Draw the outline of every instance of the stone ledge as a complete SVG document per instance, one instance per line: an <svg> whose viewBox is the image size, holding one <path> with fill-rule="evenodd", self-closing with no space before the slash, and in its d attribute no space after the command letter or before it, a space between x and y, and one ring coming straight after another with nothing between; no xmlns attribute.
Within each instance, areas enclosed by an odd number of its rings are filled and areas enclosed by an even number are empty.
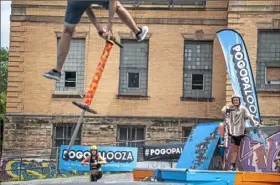
<svg viewBox="0 0 280 185"><path fill-rule="evenodd" d="M226 6L213 7L212 5L211 7L203 5L176 5L172 6L164 5L145 5L137 6L125 4L122 3L124 7L128 10L159 10L178 11L196 10L199 11L218 11L222 10L226 12L227 8ZM23 11L28 8L32 8L37 9L35 8L50 9L66 9L66 5L46 5L18 4L13 3L12 6L12 8L17 9L24 9L20 11ZM92 5L92 8L104 10L104 8L96 5Z"/></svg>
<svg viewBox="0 0 280 185"><path fill-rule="evenodd" d="M207 122L218 121L222 120L222 116L221 119L215 118L205 118L185 117L166 117L158 116L160 117L152 116L128 116L108 115L104 116L102 115L85 115L84 119L101 119L100 122L104 119L112 120L113 119L118 119L129 120L131 124L131 119L136 120L140 120L144 121L148 120L153 121L174 121L176 122L178 120L190 123L197 122L197 120L201 122ZM78 113L75 115L71 114L67 115L52 115L40 114L20 113L7 112L6 115L6 119L11 119L9 118L17 117L22 120L22 117L35 118L43 119L44 118L48 119L48 121L54 121L56 118L61 120L63 118L72 118L79 118L80 114Z"/></svg>
<svg viewBox="0 0 280 185"><path fill-rule="evenodd" d="M135 18L135 21L139 24L155 24L184 25L211 25L226 26L227 24L227 19L197 19L177 18L167 18L169 19L163 18ZM11 22L33 22L48 23L52 23L63 24L64 20L64 16L47 16L27 15L12 15L11 18ZM82 17L80 23L87 23L89 24L90 22L87 17ZM100 23L106 23L109 19L105 17L100 17L99 19ZM115 20L114 18L114 24L122 23L121 19L116 18Z"/></svg>
<svg viewBox="0 0 280 185"><path fill-rule="evenodd" d="M259 97L280 97L280 88L276 89L272 89L271 87L271 89L259 88L257 91Z"/></svg>
<svg viewBox="0 0 280 185"><path fill-rule="evenodd" d="M216 35L214 34L204 34L203 30L199 30L195 31L193 34L185 33L181 33L183 38L186 40L193 40L208 41L214 41Z"/></svg>
<svg viewBox="0 0 280 185"><path fill-rule="evenodd" d="M73 33L72 38L78 38L82 39L86 38L89 32L74 32L74 35ZM56 37L60 38L61 36L62 38L62 32L59 32L55 31Z"/></svg>
<svg viewBox="0 0 280 185"><path fill-rule="evenodd" d="M261 13L268 12L279 13L280 11L280 6L276 5L272 6L274 5L246 5L248 6L244 5L229 5L228 12L244 12L248 13L255 12Z"/></svg>
<svg viewBox="0 0 280 185"><path fill-rule="evenodd" d="M200 98L186 97L181 97L181 99L180 97L181 101L192 101L207 102L214 102L215 100L215 98Z"/></svg>
<svg viewBox="0 0 280 185"><path fill-rule="evenodd" d="M56 99L61 98L66 98L67 99L68 98L75 99L79 98L77 99L82 99L81 95L69 94L52 94L52 98L58 98Z"/></svg>
<svg viewBox="0 0 280 185"><path fill-rule="evenodd" d="M119 99L132 100L149 100L150 98L150 96L146 96L136 95L118 95L116 96L118 100Z"/></svg>

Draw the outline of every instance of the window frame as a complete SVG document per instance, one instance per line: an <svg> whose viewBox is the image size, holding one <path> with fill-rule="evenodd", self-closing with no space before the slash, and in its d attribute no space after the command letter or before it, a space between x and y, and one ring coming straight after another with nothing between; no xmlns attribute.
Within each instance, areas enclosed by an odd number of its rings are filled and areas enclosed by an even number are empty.
<svg viewBox="0 0 280 185"><path fill-rule="evenodd" d="M183 84L182 92L181 101L214 101L213 94L213 78L214 54L214 40L212 39L202 40L198 40L186 39L186 38L182 41L184 42L183 57L183 75L182 86ZM211 45L212 49L212 54L211 52L212 57L211 62L211 68L205 69L199 69L199 72L192 69L187 69L186 66L187 63L186 58L186 54L185 50L186 50L187 43L195 43L198 45L201 43L207 43ZM192 85L192 77L193 74L199 74L203 75L203 90L205 93L205 76L206 74L210 74L211 76L211 86L210 93L208 97L199 97L189 96L185 96L186 86L184 85L186 81L185 80L185 73L187 73L190 72L189 74L191 74L190 80L191 80L191 86ZM201 91L199 90L192 90L192 86L190 87L192 92L197 91Z"/></svg>
<svg viewBox="0 0 280 185"><path fill-rule="evenodd" d="M128 88L128 83L127 85L127 89L135 90L135 89L139 90L143 89L141 87L141 81L143 80L141 77L141 69L143 70L144 68L135 68L133 72L128 71L121 71L129 69L129 67L122 67L122 59L124 54L122 50L121 50L120 54L119 65L119 75L118 90L117 99L141 99L145 100L149 99L148 94L149 70L149 57L150 53L149 52L149 48L150 42L148 38L143 41L147 43L147 55L146 66L145 70L147 78L145 79L146 83L145 92L143 93L138 92L140 93L125 92L121 92L121 88L123 87L121 83L121 76L123 72L125 76L126 74L127 76L127 80L129 80L128 77L128 73L139 73L139 88ZM123 42L133 43L137 44L138 42L132 39L121 39L121 44L125 43Z"/></svg>
<svg viewBox="0 0 280 185"><path fill-rule="evenodd" d="M257 32L257 46L256 65L256 88L257 92L272 92L279 93L280 91L280 86L277 82L277 84L269 84L267 80L267 68L273 67L277 68L280 67L280 60L275 60L263 61L259 55L262 53L260 53L261 47L260 43L261 41L261 34L264 33L271 33L276 32L280 34L280 29L258 29ZM263 80L262 76L263 74L264 78Z"/></svg>
<svg viewBox="0 0 280 185"><path fill-rule="evenodd" d="M84 93L85 89L86 68L85 67L86 63L87 43L86 45L87 40L86 37L86 33L76 33L79 35L73 35L72 40L77 40L82 41L84 46L84 50L83 57L84 63L80 63L80 66L83 66L81 71L77 70L73 70L71 69L65 70L63 67L63 71L64 77L66 77L65 71L66 72L75 72L76 74L76 76L75 87L65 87L66 79L64 78L63 82L62 80L56 81L55 86L55 90L52 94L52 98L78 98L80 99ZM60 39L61 39L61 33L56 33L56 48L58 48L58 44ZM78 80L78 76L82 75L78 73L82 73L83 75L84 76L79 79ZM68 55L67 57L69 57L69 52ZM79 68L81 67L77 67L76 69ZM71 49L70 47L69 51Z"/></svg>
<svg viewBox="0 0 280 185"><path fill-rule="evenodd" d="M64 143L68 141L70 142L70 141L75 129L75 124L69 123L70 124L66 123L62 123L64 124L57 124L53 126L53 146L55 147L59 147L61 146L56 146L56 140L63 140L63 144ZM63 129L62 134L63 132L63 136L61 137L57 137L57 128L58 128L61 127ZM75 137L75 141L80 141L81 144L81 128L78 133L76 139ZM70 127L71 129L71 134L72 135L68 136L68 131ZM65 130L66 128L66 130L67 136L64 136Z"/></svg>
<svg viewBox="0 0 280 185"><path fill-rule="evenodd" d="M200 90L204 91L204 85L205 84L204 80L205 82L204 78L204 74L200 74L192 73L191 75L192 89L193 90ZM202 89L193 89L193 84L194 86L193 81L193 76L195 75L202 75ZM197 83L196 85L198 86Z"/></svg>
<svg viewBox="0 0 280 185"><path fill-rule="evenodd" d="M75 86L73 87L68 87L71 88L76 88L77 82L77 72L75 71L64 71L65 77L64 83L65 85L64 85L66 88L66 83L68 82L69 83L75 83ZM66 73L75 73L75 81L68 81L66 79Z"/></svg>
<svg viewBox="0 0 280 185"><path fill-rule="evenodd" d="M182 129L182 141L185 142L186 142L189 137L191 134L193 130L193 126L183 126ZM188 129L189 133L188 136L186 136L186 132Z"/></svg>
<svg viewBox="0 0 280 185"><path fill-rule="evenodd" d="M75 128L75 124L73 123L60 123L56 124L53 124L53 129L52 127L53 132L52 141L52 145L51 158L56 158L59 154L60 146L57 146L56 144L57 140L61 140L64 142L62 142L63 144L62 145L68 145L70 143L72 135L73 135ZM81 129L82 131L82 124L79 130L75 139L74 144L78 141L78 144L76 145L81 145L82 141L82 134ZM57 137L57 128L60 127L62 128L62 132L63 136L61 137ZM70 135L69 137L68 135L68 129L71 128ZM64 134L66 132L67 137L65 137ZM67 128L66 131L65 130L65 128Z"/></svg>
<svg viewBox="0 0 280 185"><path fill-rule="evenodd" d="M146 137L146 126L134 125L117 125L117 143L118 143L122 142L121 143L125 142L127 147L128 145L129 147L128 143L131 141L145 141ZM143 140L137 140L137 131L135 131L136 135L134 137L133 134L132 129L137 129L135 130L142 129L143 129ZM126 135L127 133L126 140L120 140L120 129L121 129L124 128L126 129Z"/></svg>
<svg viewBox="0 0 280 185"><path fill-rule="evenodd" d="M127 72L127 88L130 89L140 89L141 77L140 72ZM131 73L137 73L139 75L138 80L138 87L129 87L129 81L130 77L129 79L129 73L133 74Z"/></svg>
<svg viewBox="0 0 280 185"><path fill-rule="evenodd" d="M265 66L265 85L273 86L274 85L280 85L280 80L278 81L268 81L267 78L267 68L279 68L280 70L280 67L277 67ZM268 82L272 82L273 83L268 83Z"/></svg>
<svg viewBox="0 0 280 185"><path fill-rule="evenodd" d="M138 148L138 161L144 160L143 159L143 146L145 145L146 137L146 126L144 125L117 125L117 130L116 128L117 135L116 139L117 141L117 146L122 147L134 147ZM129 137L131 136L127 136L126 140L120 140L120 129L122 128L126 128L127 135L129 135L129 132L131 133L130 135L132 135L132 129L136 129L135 132L137 136L137 129L143 129L143 140L133 140ZM136 137L135 135L134 138ZM134 141L136 142L133 142Z"/></svg>

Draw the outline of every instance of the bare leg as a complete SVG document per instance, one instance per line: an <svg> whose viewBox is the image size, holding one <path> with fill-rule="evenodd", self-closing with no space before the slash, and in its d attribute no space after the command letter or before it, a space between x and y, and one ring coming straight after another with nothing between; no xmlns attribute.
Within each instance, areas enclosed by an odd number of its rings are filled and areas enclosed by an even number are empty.
<svg viewBox="0 0 280 185"><path fill-rule="evenodd" d="M140 30L137 26L134 20L131 16L129 12L118 2L117 6L117 10L116 12L119 17L122 21L123 22L132 30L135 34L139 32Z"/></svg>
<svg viewBox="0 0 280 185"><path fill-rule="evenodd" d="M222 121L219 125L219 130L220 138L220 142L219 147L225 147L225 125Z"/></svg>
<svg viewBox="0 0 280 185"><path fill-rule="evenodd" d="M231 161L234 165L236 162L238 153L239 147L240 146L234 145L234 150L232 154L232 159Z"/></svg>
<svg viewBox="0 0 280 185"><path fill-rule="evenodd" d="M74 25L72 26L65 25L64 28L63 33L58 45L57 65L57 66L56 70L60 72L62 70L64 63L69 51L70 47L71 40L73 33L75 29L75 27Z"/></svg>
<svg viewBox="0 0 280 185"><path fill-rule="evenodd" d="M220 137L223 138L224 138L224 123L220 123L219 125L219 129Z"/></svg>

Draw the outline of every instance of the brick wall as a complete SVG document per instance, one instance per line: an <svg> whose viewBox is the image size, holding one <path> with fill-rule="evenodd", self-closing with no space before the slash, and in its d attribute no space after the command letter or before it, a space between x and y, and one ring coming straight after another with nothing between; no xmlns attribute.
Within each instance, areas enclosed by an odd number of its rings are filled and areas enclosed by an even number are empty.
<svg viewBox="0 0 280 185"><path fill-rule="evenodd" d="M53 146L54 132L56 124L67 124L76 123L78 118L77 116L59 116L33 115L11 114L6 116L5 124L3 148L2 158L20 156L40 156L46 158L50 158ZM155 117L151 118L139 117L111 117L107 116L95 117L85 116L81 130L81 145L104 144L113 144L117 142L117 130L118 126L136 125L144 127L146 140L181 138L183 137L183 128L188 127L193 127L196 123L217 121L217 120L177 118L167 118Z"/></svg>
<svg viewBox="0 0 280 185"><path fill-rule="evenodd" d="M217 1L215 7L213 3L206 4L212 8L206 11L187 8L175 8L167 11L165 7L154 10L148 7L141 9L128 9L139 24L148 24L151 34L149 44L148 100L139 100L117 99L118 91L119 67L120 51L119 47L114 47L110 55L93 102L92 107L102 115L139 116L152 116L216 118L221 118L220 110L225 101L225 64L220 46L216 38L214 42L213 71L212 102L190 101L181 101L183 82L183 70L184 34L193 39L197 31L202 31L205 37L210 35L214 36L218 30L225 28L227 14L224 1ZM24 76L20 77L21 82L17 87L12 89L10 83L8 91L8 107L7 112L18 112L32 114L67 114L71 115L77 114L81 111L70 103L74 100L81 101L81 99L61 98L51 98L55 90L55 82L42 78L40 74L56 66L56 33L61 32L63 27L63 17L65 10L64 4L54 1L53 6L48 6L48 2L40 2L40 6L34 5L33 1L14 1L12 24L17 25L17 29L25 30L20 37L20 41L25 43L20 48L23 52L17 53L22 60L21 71ZM86 36L86 60L85 83L87 88L91 81L104 45L104 41L98 37L95 28L89 24L85 16L77 28L77 32ZM114 30L118 35L129 34L130 30L116 18ZM98 8L96 14L102 17L107 16L107 11ZM18 40L11 39L11 44L18 44ZM106 22L107 18L102 18L100 22ZM15 93L20 94L21 98L15 97Z"/></svg>
<svg viewBox="0 0 280 185"><path fill-rule="evenodd" d="M244 37L250 57L254 74L256 74L257 38L257 29L266 28L279 28L279 1L247 1L229 0L229 7L227 1L219 0L215 1L207 1L206 8L200 7L175 7L171 9L150 6L135 8L128 6L129 11L140 25L146 24L150 27L148 77L148 99L118 99L118 84L120 51L119 47L114 47L110 56L91 107L101 113L95 117L88 117L82 129L82 144L90 144L97 141L112 142L116 141L116 124L146 125L146 138L154 139L162 137L177 137L182 135L182 127L213 120L222 119L220 110L232 94L231 85L227 77L224 58L218 40L214 38L213 57L213 81L212 89L213 101L181 101L183 82L183 66L184 38L194 39L197 32L203 33L202 39L213 37L217 31L226 27L235 29L241 33ZM31 1L13 0L9 61L7 118L5 122L3 151L25 149L35 154L39 151L44 154L50 155L52 144L53 124L75 122L80 110L72 105L71 101L80 101L83 99L65 98L51 98L55 91L55 82L42 78L40 74L56 66L56 39L63 27L63 17L65 10L65 1ZM104 40L99 38L94 27L90 25L87 18L83 17L74 36L85 36L86 41L85 74L85 88L91 81L104 45ZM258 94L261 112L267 123L278 123L280 112L280 94L273 92L261 92ZM117 36L130 34L130 30L116 17L114 27ZM96 9L96 13L102 23L106 25L107 10ZM157 117L161 121L156 121L152 117ZM171 121L165 117L172 117Z"/></svg>
<svg viewBox="0 0 280 185"><path fill-rule="evenodd" d="M229 4L228 23L228 28L234 29L241 33L245 41L248 53L249 54L252 68L255 79L256 79L257 61L257 37L258 29L280 29L280 24L278 24L280 19L280 15L279 11L280 9L280 1L260 1L262 0L253 1L229 0ZM258 97L260 109L260 113L266 121L266 117L278 117L279 121L280 111L280 92L259 92ZM230 98L232 94L231 84L227 81L227 102L230 102Z"/></svg>

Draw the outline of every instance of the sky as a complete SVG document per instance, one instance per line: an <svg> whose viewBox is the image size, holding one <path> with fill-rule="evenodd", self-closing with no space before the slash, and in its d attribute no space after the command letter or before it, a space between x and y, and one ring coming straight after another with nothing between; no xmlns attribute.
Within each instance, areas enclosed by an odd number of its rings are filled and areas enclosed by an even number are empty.
<svg viewBox="0 0 280 185"><path fill-rule="evenodd" d="M11 1L5 1L1 0L1 47L9 47L10 31L10 23L11 5Z"/></svg>

